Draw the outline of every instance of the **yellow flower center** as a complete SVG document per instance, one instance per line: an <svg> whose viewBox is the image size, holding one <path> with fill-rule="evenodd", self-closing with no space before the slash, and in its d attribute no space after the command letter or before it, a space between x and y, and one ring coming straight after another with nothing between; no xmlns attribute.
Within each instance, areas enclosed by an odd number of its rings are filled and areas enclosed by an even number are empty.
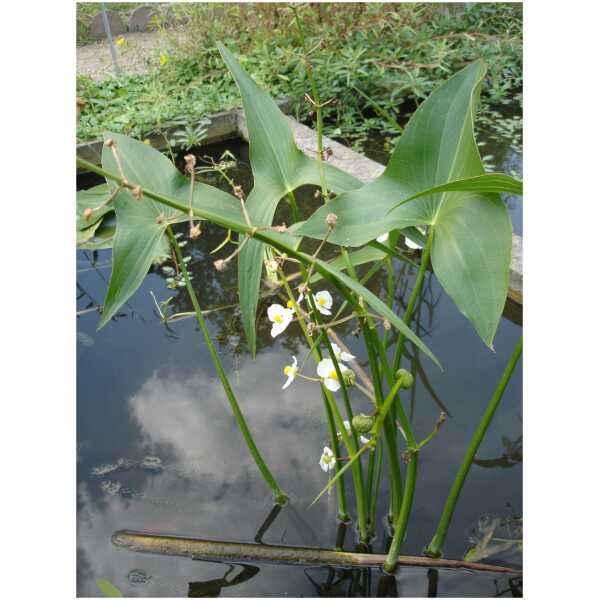
<svg viewBox="0 0 600 600"><path fill-rule="evenodd" d="M274 322L279 324L283 323L283 317L279 314L278 314L274 316Z"/></svg>
<svg viewBox="0 0 600 600"><path fill-rule="evenodd" d="M284 373L287 377L288 376L294 373L294 367L290 365L288 365L284 367Z"/></svg>
<svg viewBox="0 0 600 600"><path fill-rule="evenodd" d="M294 304L292 300L288 300L287 303L287 308L288 308L292 309L294 306Z"/></svg>
<svg viewBox="0 0 600 600"><path fill-rule="evenodd" d="M338 376L336 371L335 370L331 370L328 376L328 378L332 379L337 381L338 380Z"/></svg>
<svg viewBox="0 0 600 600"><path fill-rule="evenodd" d="M324 459L325 464L329 464L332 460L333 457L332 456L328 454L324 454L323 457L323 461Z"/></svg>
<svg viewBox="0 0 600 600"><path fill-rule="evenodd" d="M322 306L324 306L326 303L326 299L323 297L321 297L317 299L318 304Z"/></svg>

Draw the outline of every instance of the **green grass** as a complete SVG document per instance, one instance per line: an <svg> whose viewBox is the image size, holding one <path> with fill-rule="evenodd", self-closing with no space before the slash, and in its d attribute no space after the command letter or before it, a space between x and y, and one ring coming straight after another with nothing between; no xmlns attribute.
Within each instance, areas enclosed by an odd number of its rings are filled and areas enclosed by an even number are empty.
<svg viewBox="0 0 600 600"><path fill-rule="evenodd" d="M465 10L451 5L374 3L370 4L304 5L301 11L310 47L322 44L311 56L321 99L335 99L324 109L325 133L361 151L370 134L384 135L392 145L398 133L389 119L379 115L354 88L361 90L401 124L438 83L469 62L481 57L488 66L478 123L519 150L521 141L522 33L522 8L520 4L485 3L467 4ZM188 125L208 114L240 106L239 94L216 50L216 41L222 41L238 55L244 68L274 96L292 96L301 99L308 88L305 67L296 54L300 44L290 11L285 4L183 4L172 5L170 18L177 28L163 29L169 41L168 63L160 67L157 52L147 58L153 66L151 74L110 78L100 83L78 76L76 93L88 102L77 127L79 140L96 139L105 128L140 138L174 120ZM296 116L309 124L314 118L309 103L301 102ZM118 5L131 8L132 2ZM510 115L502 107L510 107Z"/></svg>

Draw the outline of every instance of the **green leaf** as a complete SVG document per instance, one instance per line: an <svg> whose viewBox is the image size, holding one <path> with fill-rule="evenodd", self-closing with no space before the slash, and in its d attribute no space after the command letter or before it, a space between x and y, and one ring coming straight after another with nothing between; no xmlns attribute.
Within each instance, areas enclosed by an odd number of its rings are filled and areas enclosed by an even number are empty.
<svg viewBox="0 0 600 600"><path fill-rule="evenodd" d="M454 191L495 192L505 192L516 195L522 195L522 181L516 179L509 175L498 173L487 173L479 176L467 178L434 187L423 191L403 200L391 208L390 212L402 205L424 196L439 192Z"/></svg>
<svg viewBox="0 0 600 600"><path fill-rule="evenodd" d="M318 163L304 155L296 146L288 121L268 93L260 89L242 68L231 53L219 42L217 46L227 66L234 77L241 93L248 130L250 161L254 178L254 186L246 201L246 206L253 226L260 227L270 226L278 204L282 198L302 185L321 183ZM256 353L256 313L260 289L260 281L263 265L264 245L253 238L246 243L239 256L239 268L238 272L242 321L251 353ZM336 193L358 188L362 185L358 180L328 164L323 165L328 186Z"/></svg>
<svg viewBox="0 0 600 600"><path fill-rule="evenodd" d="M95 230L93 235L89 240L82 242L78 241L77 246L78 249L98 250L105 249L111 249L113 246L114 238L116 231L116 226L115 219L104 219L98 223L99 227Z"/></svg>
<svg viewBox="0 0 600 600"><path fill-rule="evenodd" d="M460 311L469 319L484 342L491 347L506 299L512 239L512 227L508 212L498 193L481 190L488 186L520 188L520 183L504 175L486 177L473 132L474 111L485 69L483 63L477 61L467 66L434 91L419 107L410 120L383 174L374 181L359 189L342 194L312 215L299 230L297 234L322 239L327 233L324 219L327 212L334 212L338 217L336 227L327 242L357 247L388 231L423 225L433 226L432 266L437 277ZM421 195L418 200L405 203L391 211L400 202Z"/></svg>
<svg viewBox="0 0 600 600"><path fill-rule="evenodd" d="M104 597L123 597L122 592L118 588L108 581L104 579L97 579L96 584L98 588Z"/></svg>
<svg viewBox="0 0 600 600"><path fill-rule="evenodd" d="M98 222L105 214L114 210L111 205L105 206L93 212L92 216L88 219L84 219L84 211L88 208L93 209L100 205L109 197L116 185L101 184L86 190L81 190L76 193L76 213L77 217L76 226L78 231L86 229Z"/></svg>
<svg viewBox="0 0 600 600"><path fill-rule="evenodd" d="M366 303L398 329L439 366L439 362L427 347L385 303L361 284L350 278L335 266L298 250L298 239L288 234L283 234L270 230L260 230L254 233L260 240L297 259L307 266L313 264L315 269L345 295L347 300L350 295L349 290L362 297ZM207 190L203 191L199 199L194 198L193 211L198 218L205 219L225 228L242 233L248 233L249 229L242 217L239 201L224 193L214 190L223 196L215 202L215 196L211 197L211 188L206 185ZM157 207L164 206L181 214L183 218L187 218L187 206L180 200L172 198L145 187L144 193L146 200L155 202ZM92 171L102 174L108 179L120 177L118 175L99 168L83 159L78 159L78 163ZM238 212L234 211L231 206L226 207L227 201L233 202ZM113 265L116 260L113 255Z"/></svg>
<svg viewBox="0 0 600 600"><path fill-rule="evenodd" d="M136 201L128 190L118 193L113 202L117 218L117 229L113 244L112 271L99 328L103 327L138 288L156 259L168 253L168 242L165 235L167 224L184 221L188 218L185 213L161 204L147 197ZM117 151L126 179L131 183L175 199L186 205L188 204L190 183L165 156L150 146L126 136L114 133L105 133L105 139L112 138L116 143ZM193 207L214 210L217 214L244 223L239 200L228 194L210 186L197 182L194 186ZM119 176L119 171L110 148L104 147L102 158L103 169Z"/></svg>

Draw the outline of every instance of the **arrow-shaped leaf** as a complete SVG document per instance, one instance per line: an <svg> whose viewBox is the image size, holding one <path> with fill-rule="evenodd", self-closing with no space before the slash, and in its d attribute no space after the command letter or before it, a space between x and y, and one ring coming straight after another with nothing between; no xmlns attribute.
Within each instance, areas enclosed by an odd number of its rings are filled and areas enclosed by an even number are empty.
<svg viewBox="0 0 600 600"><path fill-rule="evenodd" d="M485 69L480 61L467 66L437 89L419 107L410 120L383 174L374 181L357 190L344 193L317 211L298 229L298 234L322 239L328 233L324 221L326 212L333 212L338 216L336 229L328 238L329 242L357 247L390 230L422 225L433 226L432 266L438 278L461 312L467 316L484 342L490 347L505 303L510 262L512 228L507 209L498 194L487 191L486 186L520 187L518 182L507 176L486 177L473 133L474 111ZM405 203L391 211L399 202L422 195L418 200Z"/></svg>
<svg viewBox="0 0 600 600"><path fill-rule="evenodd" d="M112 271L99 328L103 327L139 287L155 259L168 251L165 235L167 224L187 220L185 213L161 204L145 197L141 200L135 200L129 191L122 191L112 200L117 217L117 229L113 244ZM116 143L116 148L126 179L131 183L175 199L188 205L190 183L165 156L150 146L123 135L107 132L105 139L112 138ZM236 198L211 186L196 182L194 188L193 206L209 209L243 224L243 216L239 202ZM104 146L102 158L103 168L116 175L120 174L112 151Z"/></svg>
<svg viewBox="0 0 600 600"><path fill-rule="evenodd" d="M254 186L245 203L253 226L259 227L270 226L278 204L281 199L302 185L311 184L319 185L320 175L318 162L304 155L296 146L288 121L268 93L260 89L239 64L231 53L221 44L216 44L224 60L237 83L241 94L248 129L250 161L254 178ZM239 256L239 287L242 321L250 350L254 355L256 350L256 327L255 323L263 264L264 245L253 238L246 243ZM323 165L328 186L336 193L357 188L362 185L358 180L328 164Z"/></svg>

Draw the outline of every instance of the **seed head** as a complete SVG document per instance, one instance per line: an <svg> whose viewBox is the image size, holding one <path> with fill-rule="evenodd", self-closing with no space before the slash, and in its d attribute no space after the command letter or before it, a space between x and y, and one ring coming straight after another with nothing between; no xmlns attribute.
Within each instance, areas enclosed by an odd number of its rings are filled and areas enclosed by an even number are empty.
<svg viewBox="0 0 600 600"><path fill-rule="evenodd" d="M414 376L408 371L404 369L398 369L395 374L397 380L401 381L400 386L403 389L408 389L412 387L414 383Z"/></svg>

